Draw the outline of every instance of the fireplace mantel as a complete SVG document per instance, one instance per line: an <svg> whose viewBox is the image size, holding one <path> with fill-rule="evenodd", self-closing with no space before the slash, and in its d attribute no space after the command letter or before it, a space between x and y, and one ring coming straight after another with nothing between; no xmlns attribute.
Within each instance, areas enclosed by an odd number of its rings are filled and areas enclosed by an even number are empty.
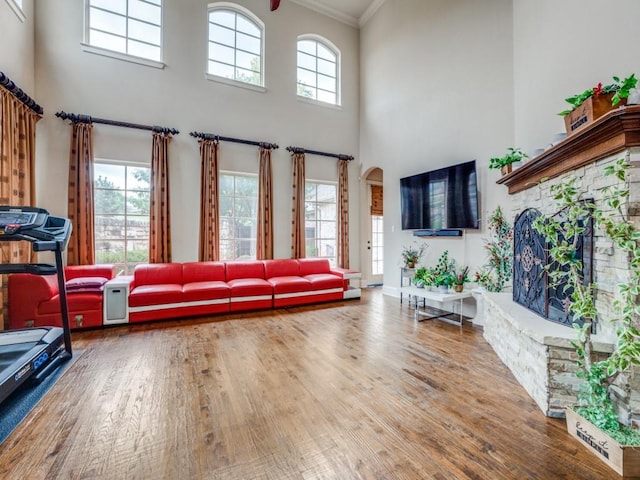
<svg viewBox="0 0 640 480"><path fill-rule="evenodd" d="M550 148L507 175L500 178L496 183L506 185L510 195L535 186L542 180L555 177L561 174L623 151L628 148L640 146L640 106L635 105L620 108L612 111L595 120L592 124L574 133L561 142Z"/></svg>

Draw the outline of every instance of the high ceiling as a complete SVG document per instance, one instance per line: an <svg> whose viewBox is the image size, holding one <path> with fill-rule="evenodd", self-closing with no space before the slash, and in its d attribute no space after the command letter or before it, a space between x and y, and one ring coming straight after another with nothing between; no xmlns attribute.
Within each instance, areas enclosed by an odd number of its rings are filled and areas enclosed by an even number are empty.
<svg viewBox="0 0 640 480"><path fill-rule="evenodd" d="M363 23L385 0L289 0L312 9L336 19L352 25L356 25Z"/></svg>

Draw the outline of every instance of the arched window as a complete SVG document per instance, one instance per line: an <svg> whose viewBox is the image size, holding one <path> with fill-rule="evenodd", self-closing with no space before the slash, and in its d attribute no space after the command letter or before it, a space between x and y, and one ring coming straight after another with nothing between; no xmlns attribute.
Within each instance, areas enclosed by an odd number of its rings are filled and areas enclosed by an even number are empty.
<svg viewBox="0 0 640 480"><path fill-rule="evenodd" d="M297 94L302 97L316 100L336 105L340 105L339 90L339 51L326 40L316 36L305 35L298 37L297 48Z"/></svg>
<svg viewBox="0 0 640 480"><path fill-rule="evenodd" d="M218 3L209 5L208 14L208 57L207 74L259 86L264 86L263 73L264 24L247 10L239 6L227 3Z"/></svg>

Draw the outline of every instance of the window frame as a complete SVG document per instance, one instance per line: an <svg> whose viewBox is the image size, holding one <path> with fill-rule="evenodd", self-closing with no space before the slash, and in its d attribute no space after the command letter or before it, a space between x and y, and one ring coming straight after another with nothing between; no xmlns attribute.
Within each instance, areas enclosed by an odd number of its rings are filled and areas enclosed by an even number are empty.
<svg viewBox="0 0 640 480"><path fill-rule="evenodd" d="M94 158L94 224L97 225L96 218L98 214L95 209L96 195L96 190L95 183L96 179L95 174L95 167L97 164L104 165L110 165L128 168L145 168L151 170L151 166L150 162L121 160L101 158ZM133 241L126 235L121 239L116 240L123 241L125 246L124 253L124 263L116 263L117 266L122 266L125 275L131 275L136 264L144 264L149 262L149 245L148 243L147 258L145 262L129 262L127 257L128 251L127 245L129 241ZM94 246L96 253L98 252L97 245L98 240L97 232L94 225ZM127 224L127 219L128 215L127 210L126 195L125 198L125 211L124 215L125 227ZM125 185L124 192L130 192L140 191L137 189L128 190ZM149 229L150 227L150 211L149 213ZM125 180L127 177L126 170L125 172ZM149 196L149 203L152 201ZM149 185L149 193L151 186Z"/></svg>
<svg viewBox="0 0 640 480"><path fill-rule="evenodd" d="M319 35L313 34L302 34L297 37L296 44L296 96L299 101L306 102L327 107L341 108L342 104L341 85L341 53L337 46L327 39ZM317 64L315 70L309 70L308 68L300 67L298 60L298 54L300 53L299 44L302 41L312 41L321 45L335 55L335 90L336 101L333 103L317 99L318 84L317 79L318 75L324 75L318 72ZM301 85L298 78L298 69L301 68L316 75L316 87L308 87L316 89L316 98L306 97L298 93L298 88ZM317 63L318 56L316 47L316 53L315 58ZM320 89L320 90L329 92L328 90ZM306 52L301 52L307 54Z"/></svg>
<svg viewBox="0 0 640 480"><path fill-rule="evenodd" d="M266 92L265 79L265 67L266 63L265 58L266 30L264 22L252 12L243 6L230 2L217 2L208 4L206 19L206 33L205 66L205 77L209 80L234 86L262 92ZM209 72L209 61L217 61L209 57L209 47L212 42L209 32L210 26L210 16L212 12L217 10L224 10L233 12L236 15L240 15L244 17L258 28L260 32L260 81L259 85L247 82L234 78L230 78L222 76ZM233 65L235 78L235 70L238 66L235 60L235 56L238 49L234 45L234 63ZM234 34L234 42L238 32L237 28L233 30Z"/></svg>
<svg viewBox="0 0 640 480"><path fill-rule="evenodd" d="M133 63L139 64L160 69L165 68L164 57L164 0L160 0L160 44L158 46L160 50L160 60L156 60L110 49L93 45L89 42L91 26L90 23L90 16L91 0L84 0L84 37L81 43L81 47L84 52L95 54ZM140 20L129 16L128 12L123 16L127 19L132 18L139 21ZM127 41L131 38L128 35L123 37ZM125 0L128 6L129 0ZM138 41L137 39L132 39Z"/></svg>
<svg viewBox="0 0 640 480"><path fill-rule="evenodd" d="M26 22L26 16L24 12L23 0L5 0L8 5L22 23Z"/></svg>
<svg viewBox="0 0 640 480"><path fill-rule="evenodd" d="M329 256L317 254L313 256L309 256L309 258L323 258L329 260L331 266L336 268L337 264L338 220L338 181L310 179L308 177L305 181L305 226L305 255L307 255L307 243L309 239L306 234L306 221L307 202L306 194L307 184L312 183L316 185L329 185L334 187L335 191L334 200L335 198L335 203L333 203L335 210L334 220L332 221L335 225L335 235L333 238L325 237L319 237L318 234L319 229L316 227L316 236L312 238L317 242L324 240L333 240L335 246L334 251L334 255L330 257ZM320 221L329 222L328 220L321 220L317 218L313 220L318 226ZM313 203L317 205L320 203L331 204L328 202L318 202L316 194L316 199Z"/></svg>
<svg viewBox="0 0 640 480"><path fill-rule="evenodd" d="M243 259L257 260L257 223L258 217L257 213L259 193L259 181L258 174L253 173L232 171L224 170L220 170L218 175L219 179L218 189L219 193L218 205L221 206L222 201L222 197L230 197L227 195L222 195L222 176L230 176L234 177L234 195L230 198L252 198L247 196L240 196L236 194L235 183L235 178L240 177L255 179L256 185L255 208L256 215L252 220L255 227L252 231L253 235L249 238L250 244L250 258L243 258L236 256L231 259L224 258L222 250L222 240L232 241L231 245L235 247L240 240L235 231L232 238L223 238L223 234L224 230L222 225L223 217L222 211L219 208L219 217L218 222L220 249L220 259L225 261ZM231 217L224 215L224 217L233 219L234 223L236 218L250 218L248 217L236 217L235 214ZM232 250L238 251L232 247ZM245 237L240 237L241 240Z"/></svg>

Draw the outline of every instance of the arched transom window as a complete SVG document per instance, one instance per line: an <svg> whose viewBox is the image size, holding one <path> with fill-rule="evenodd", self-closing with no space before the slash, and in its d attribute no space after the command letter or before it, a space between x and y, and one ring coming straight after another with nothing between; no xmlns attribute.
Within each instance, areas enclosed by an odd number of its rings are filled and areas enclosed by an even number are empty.
<svg viewBox="0 0 640 480"><path fill-rule="evenodd" d="M327 41L313 36L300 36L297 43L297 92L299 96L337 105L340 103L339 94L339 51Z"/></svg>
<svg viewBox="0 0 640 480"><path fill-rule="evenodd" d="M263 48L264 26L260 21L248 11L241 7L225 3L209 5L208 16L208 59L207 74L263 87Z"/></svg>

